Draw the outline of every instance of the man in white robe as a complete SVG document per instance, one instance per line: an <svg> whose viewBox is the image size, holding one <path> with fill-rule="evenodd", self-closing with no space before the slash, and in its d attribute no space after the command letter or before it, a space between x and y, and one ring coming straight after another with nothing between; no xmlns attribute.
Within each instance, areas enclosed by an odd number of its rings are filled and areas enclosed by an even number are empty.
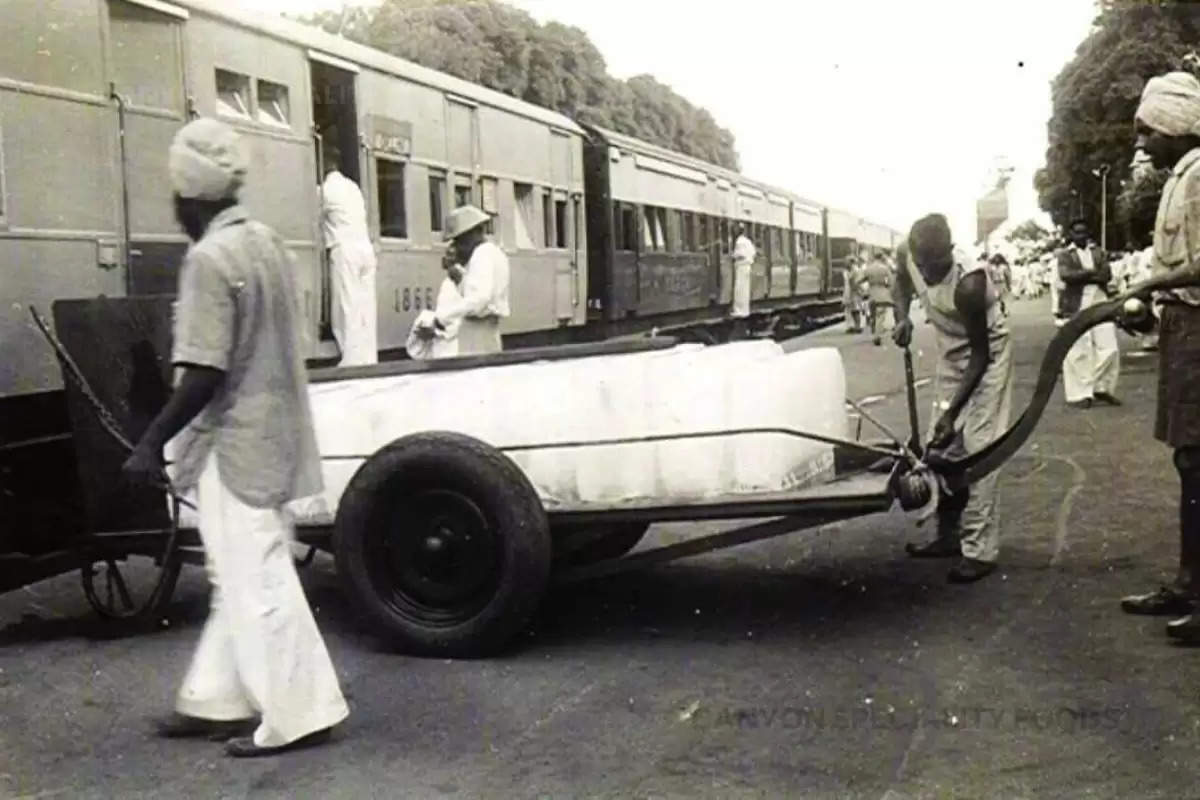
<svg viewBox="0 0 1200 800"><path fill-rule="evenodd" d="M323 236L330 266L331 290L331 325L342 355L338 366L358 366L375 364L378 360L377 334L376 255L368 230L364 197L357 184L338 170L336 151L327 153L326 176L321 188Z"/></svg>
<svg viewBox="0 0 1200 800"><path fill-rule="evenodd" d="M459 355L458 336L461 320L455 320L448 323L440 330L435 325L436 311L449 308L461 302L462 298L459 287L465 275L463 268L456 264L452 252L447 251L447 256L443 261L443 267L447 273L439 288L434 309L423 310L413 323L406 345L406 349L410 357L418 360L447 358ZM421 330L433 328L434 334L432 338L422 337Z"/></svg>
<svg viewBox="0 0 1200 800"><path fill-rule="evenodd" d="M1105 323L1088 330L1073 345L1063 363L1063 376L1065 399L1070 407L1087 409L1097 402L1115 406L1121 404L1114 394L1119 375L1119 350L1115 324ZM1082 310L1107 300L1107 288L1113 276L1105 253L1090 243L1088 227L1084 220L1075 220L1070 227L1071 244L1058 253L1058 276L1060 280L1056 313L1059 320L1067 320Z"/></svg>
<svg viewBox="0 0 1200 800"><path fill-rule="evenodd" d="M228 738L227 753L239 757L267 755L322 742L349 713L335 672L300 585L290 548L294 536L284 505L322 492L322 476L309 403L294 266L277 233L249 217L236 198L246 172L246 158L236 133L218 121L201 118L181 128L169 149L168 164L177 218L193 242L182 265L171 356L178 373L177 385L164 409L153 420L122 469L131 482L156 483L164 474L163 447L170 443L174 487L184 494L196 489L200 532L213 589L210 613L189 670L176 699L176 713L160 721L159 734L169 737Z"/></svg>
<svg viewBox="0 0 1200 800"><path fill-rule="evenodd" d="M439 301L431 323L417 327L418 336L428 339L436 339L438 332L447 333L455 322L459 324L457 336L458 355L481 355L500 352L502 348L500 321L510 315L509 294L510 273L508 260L503 250L486 236L485 226L491 217L471 204L456 209L447 216L445 238L452 243L451 252L456 265L466 264L458 299L449 296L445 305Z"/></svg>
<svg viewBox="0 0 1200 800"><path fill-rule="evenodd" d="M750 314L752 274L753 264L757 254L756 247L746 233L745 225L739 222L735 226L735 239L732 257L734 278L733 295L730 311L730 316L733 321L732 339L744 338L747 333L747 319Z"/></svg>

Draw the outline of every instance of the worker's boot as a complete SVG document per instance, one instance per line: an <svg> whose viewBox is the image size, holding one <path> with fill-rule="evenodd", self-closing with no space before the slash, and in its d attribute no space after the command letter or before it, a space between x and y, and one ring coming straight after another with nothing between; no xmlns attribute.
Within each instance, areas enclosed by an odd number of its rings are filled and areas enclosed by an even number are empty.
<svg viewBox="0 0 1200 800"><path fill-rule="evenodd" d="M906 543L906 552L913 558L953 558L961 556L961 547L959 539L961 528L961 518L969 496L968 487L958 489L951 495L942 495L939 501L937 512L938 521L936 538L922 544Z"/></svg>

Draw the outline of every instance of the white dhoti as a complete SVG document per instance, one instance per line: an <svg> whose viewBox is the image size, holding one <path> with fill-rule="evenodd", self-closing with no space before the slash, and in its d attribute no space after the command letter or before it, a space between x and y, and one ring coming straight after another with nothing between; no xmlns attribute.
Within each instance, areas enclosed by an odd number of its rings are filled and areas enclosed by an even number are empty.
<svg viewBox="0 0 1200 800"><path fill-rule="evenodd" d="M210 455L197 487L200 532L213 589L210 612L197 650L176 701L179 713L211 720L238 720L261 714L261 722L254 734L254 743L263 747L280 746L343 721L349 714L337 677L299 581L290 548L292 527L279 508L253 508L242 503L222 484L215 455Z"/></svg>
<svg viewBox="0 0 1200 800"><path fill-rule="evenodd" d="M1007 430L1011 414L1013 375L1011 344L993 348L991 362L956 420L956 435L945 453L949 458L958 459L983 449ZM999 550L999 514L996 500L999 474L998 470L970 486L967 503L961 517L960 543L964 557L995 563ZM969 348L960 348L959 352L941 358L938 364L935 397L935 420L947 408L962 380L969 358Z"/></svg>
<svg viewBox="0 0 1200 800"><path fill-rule="evenodd" d="M331 321L334 335L343 354L338 366L355 366L376 364L378 360L377 336L376 259L373 247L369 240L336 243L329 251L332 292Z"/></svg>
<svg viewBox="0 0 1200 800"><path fill-rule="evenodd" d="M1070 349L1063 363L1063 378L1065 397L1068 402L1076 402L1092 398L1098 393L1114 395L1119 375L1119 349L1115 324L1105 323L1093 328L1081 336Z"/></svg>

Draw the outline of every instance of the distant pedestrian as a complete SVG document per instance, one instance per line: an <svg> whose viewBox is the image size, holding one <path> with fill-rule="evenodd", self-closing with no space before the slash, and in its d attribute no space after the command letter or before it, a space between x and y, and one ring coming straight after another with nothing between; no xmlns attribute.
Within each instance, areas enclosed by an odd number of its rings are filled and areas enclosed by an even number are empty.
<svg viewBox="0 0 1200 800"><path fill-rule="evenodd" d="M735 241L732 255L734 280L733 287L733 296L730 312L733 328L731 338L742 339L748 335L748 318L750 314L752 274L753 264L757 255L757 249L747 234L745 225L737 221L734 228Z"/></svg>
<svg viewBox="0 0 1200 800"><path fill-rule="evenodd" d="M1065 398L1069 406L1086 409L1098 402L1113 406L1121 404L1114 394L1119 376L1120 358L1115 324L1105 323L1088 330L1074 343L1063 363L1063 378ZM1086 220L1076 219L1070 226L1071 244L1058 253L1058 275L1062 283L1056 317L1065 321L1085 309L1108 299L1108 286L1112 279L1112 273L1107 261L1107 255L1090 241Z"/></svg>
<svg viewBox="0 0 1200 800"><path fill-rule="evenodd" d="M846 330L850 333L857 333L862 331L862 297L863 291L861 287L863 280L863 273L856 256L852 255L847 257L844 275L843 300L844 313L847 326Z"/></svg>
<svg viewBox="0 0 1200 800"><path fill-rule="evenodd" d="M868 287L868 313L873 341L877 347L882 343L882 334L889 334L894 328L894 314L893 283L894 269L887 261L883 253L878 252L864 270L864 277Z"/></svg>

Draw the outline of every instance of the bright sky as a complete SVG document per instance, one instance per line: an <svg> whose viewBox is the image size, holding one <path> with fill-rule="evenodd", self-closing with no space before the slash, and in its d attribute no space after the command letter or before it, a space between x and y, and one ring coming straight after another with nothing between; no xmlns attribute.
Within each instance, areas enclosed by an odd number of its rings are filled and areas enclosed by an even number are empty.
<svg viewBox="0 0 1200 800"><path fill-rule="evenodd" d="M974 204L994 166L1002 159L1015 169L1010 190L1010 216L1017 221L1039 214L1032 175L1044 162L1051 81L1086 35L1095 14L1094 0L1010 0L1002 5L985 0L861 0L741 0L721 4L679 0L508 0L543 21L552 19L584 29L603 54L614 77L650 73L711 113L734 133L745 174L904 230L920 215L935 210L948 214L961 244L974 239ZM341 0L241 0L261 10L298 12L341 7Z"/></svg>

